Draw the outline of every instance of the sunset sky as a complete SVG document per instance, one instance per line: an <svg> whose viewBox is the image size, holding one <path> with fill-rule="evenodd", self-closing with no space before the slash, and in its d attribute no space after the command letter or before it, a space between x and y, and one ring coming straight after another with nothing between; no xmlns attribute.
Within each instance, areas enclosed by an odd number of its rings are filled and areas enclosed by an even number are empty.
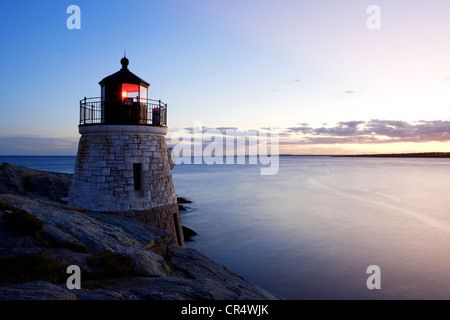
<svg viewBox="0 0 450 320"><path fill-rule="evenodd" d="M99 1L95 0L25 1L0 1L1 64L0 83L2 98L0 105L0 155L75 155L78 142L79 99L100 96L99 80L121 69L119 62L126 48L131 71L151 84L148 98L160 99L168 104L168 124L171 132L192 127L196 121L208 128L235 128L242 131L252 129L277 131L280 135L280 152L298 154L326 154L404 152L450 152L450 0L394 1L332 0L305 1L297 0L231 0ZM69 30L65 23L70 16L65 9L73 4L81 8L81 30ZM371 4L380 7L380 29L370 30L365 22L372 16L366 10Z"/></svg>

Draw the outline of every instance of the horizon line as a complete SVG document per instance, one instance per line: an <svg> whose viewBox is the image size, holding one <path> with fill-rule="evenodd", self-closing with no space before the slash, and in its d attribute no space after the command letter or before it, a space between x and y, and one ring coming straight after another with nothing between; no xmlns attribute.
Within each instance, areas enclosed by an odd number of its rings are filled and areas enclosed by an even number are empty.
<svg viewBox="0 0 450 320"><path fill-rule="evenodd" d="M390 157L397 156L420 156L427 157L425 156L436 157L440 156L445 157L450 157L450 152L404 152L402 153L376 153L354 154L292 154L288 153L278 154L278 156L310 156L314 157L317 156L340 157L357 157L386 156ZM47 155L0 155L0 157L76 157L76 154L72 155L53 155L49 154ZM262 155L263 156L276 156L270 154ZM217 157L225 157L228 155L219 155ZM238 157L240 155L234 155L234 157ZM244 155L245 157L249 157L249 155ZM196 156L190 156L194 158ZM258 154L257 156L262 156Z"/></svg>

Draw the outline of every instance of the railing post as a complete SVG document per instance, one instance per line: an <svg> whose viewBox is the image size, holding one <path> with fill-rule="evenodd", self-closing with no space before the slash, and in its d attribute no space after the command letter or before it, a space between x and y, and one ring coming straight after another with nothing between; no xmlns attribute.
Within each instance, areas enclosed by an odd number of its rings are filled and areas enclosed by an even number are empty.
<svg viewBox="0 0 450 320"><path fill-rule="evenodd" d="M91 104L90 109L90 115L91 123L94 123L94 112L95 104Z"/></svg>
<svg viewBox="0 0 450 320"><path fill-rule="evenodd" d="M83 113L84 117L83 118L83 124L86 124L86 108L87 100L85 96L84 98Z"/></svg>
<svg viewBox="0 0 450 320"><path fill-rule="evenodd" d="M161 119L162 121L161 112L161 100L159 100L158 113L158 125L161 125Z"/></svg>
<svg viewBox="0 0 450 320"><path fill-rule="evenodd" d="M90 102L88 103L88 98L84 96L84 98L80 100L80 119L79 124L82 125L93 124L100 123L98 124L104 123L104 104L105 104L104 100L94 101L92 100L97 100L97 98L89 98Z"/></svg>
<svg viewBox="0 0 450 320"><path fill-rule="evenodd" d="M164 115L164 126L168 127L167 126L167 104L165 104Z"/></svg>

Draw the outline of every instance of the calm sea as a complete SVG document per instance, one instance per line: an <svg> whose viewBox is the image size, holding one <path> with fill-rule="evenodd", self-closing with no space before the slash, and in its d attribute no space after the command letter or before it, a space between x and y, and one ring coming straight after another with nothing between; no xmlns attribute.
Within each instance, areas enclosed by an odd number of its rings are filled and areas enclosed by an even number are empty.
<svg viewBox="0 0 450 320"><path fill-rule="evenodd" d="M74 156L0 156L0 164L4 163L8 163L12 164L26 167L39 170L51 172L72 173L74 172L74 169L76 157Z"/></svg>
<svg viewBox="0 0 450 320"><path fill-rule="evenodd" d="M178 165L172 170L177 195L193 200L188 211L180 213L183 224L195 230L199 234L186 246L194 248L253 282L270 291L290 299L450 299L450 159L357 158L309 157L291 157L280 157L280 171L274 176L261 176L259 165ZM48 171L72 173L75 157L0 157L0 162L7 162ZM372 265L380 266L381 273L381 289L368 290L366 268Z"/></svg>

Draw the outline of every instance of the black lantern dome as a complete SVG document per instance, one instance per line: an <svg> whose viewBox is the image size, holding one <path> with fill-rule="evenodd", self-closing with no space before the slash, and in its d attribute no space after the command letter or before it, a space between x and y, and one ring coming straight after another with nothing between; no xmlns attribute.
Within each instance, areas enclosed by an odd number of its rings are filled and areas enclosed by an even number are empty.
<svg viewBox="0 0 450 320"><path fill-rule="evenodd" d="M166 117L167 105L159 101L148 99L148 87L151 85L128 70L129 61L125 56L120 60L122 68L117 72L101 80L99 83L101 87L101 97L100 101L87 101L92 99L87 99L81 100L81 108L80 125L93 124L136 125L153 125L166 126Z"/></svg>
<svg viewBox="0 0 450 320"><path fill-rule="evenodd" d="M129 61L126 57L125 55L121 60L122 61L120 61L123 68L127 68L127 67L129 63Z"/></svg>
<svg viewBox="0 0 450 320"><path fill-rule="evenodd" d="M130 72L128 68L129 60L125 57L120 60L122 66L121 70L101 80L99 83L101 87L106 87L106 89L111 89L115 87L120 89L121 85L126 84L131 84L140 86L146 89L151 85L140 78L131 72ZM141 98L147 98L147 96Z"/></svg>

